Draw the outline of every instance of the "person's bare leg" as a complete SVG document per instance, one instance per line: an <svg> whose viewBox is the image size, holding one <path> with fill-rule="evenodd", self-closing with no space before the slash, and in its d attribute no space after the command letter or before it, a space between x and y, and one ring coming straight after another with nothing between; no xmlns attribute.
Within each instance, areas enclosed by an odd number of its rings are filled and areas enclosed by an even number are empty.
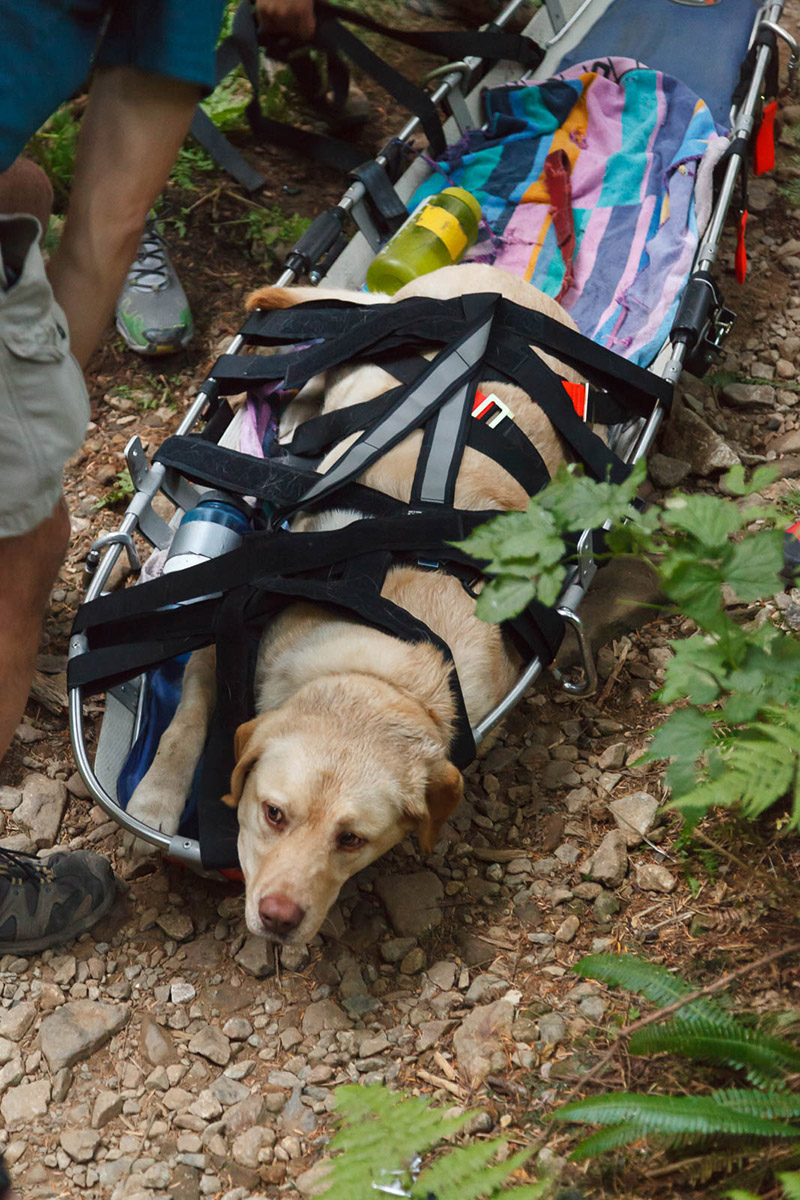
<svg viewBox="0 0 800 1200"><path fill-rule="evenodd" d="M148 211L163 187L188 130L200 93L199 87L130 67L99 69L92 85L89 103L81 127L69 207L61 242L47 270L56 297L68 317L72 350L81 366L85 367L112 314L128 270L136 254Z"/></svg>
<svg viewBox="0 0 800 1200"><path fill-rule="evenodd" d="M0 658L3 679L0 688L0 762L6 752L26 703L38 648L43 616L51 588L66 551L70 528L66 505L61 498L51 516L26 535L0 539Z"/></svg>

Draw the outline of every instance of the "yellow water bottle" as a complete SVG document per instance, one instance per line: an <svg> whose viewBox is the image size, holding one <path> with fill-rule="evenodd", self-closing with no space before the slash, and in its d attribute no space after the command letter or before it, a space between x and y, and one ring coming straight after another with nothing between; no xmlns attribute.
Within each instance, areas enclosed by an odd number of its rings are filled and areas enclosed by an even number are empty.
<svg viewBox="0 0 800 1200"><path fill-rule="evenodd" d="M481 207L476 198L461 187L450 187L423 200L375 257L367 270L366 282L370 292L380 292L392 295L411 280L444 266L454 265L476 241L481 217Z"/></svg>

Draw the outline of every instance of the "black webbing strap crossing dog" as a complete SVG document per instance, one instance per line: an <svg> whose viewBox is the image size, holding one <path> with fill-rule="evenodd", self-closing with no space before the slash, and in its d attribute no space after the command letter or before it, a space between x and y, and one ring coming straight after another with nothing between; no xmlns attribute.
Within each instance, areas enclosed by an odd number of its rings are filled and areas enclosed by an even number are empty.
<svg viewBox="0 0 800 1200"><path fill-rule="evenodd" d="M474 743L450 650L431 629L380 595L387 572L399 562L452 572L464 581L480 577L482 564L452 547L496 513L454 509L455 482L466 445L494 459L531 494L545 486L549 478L541 457L508 412L492 426L474 418L477 384L495 379L516 384L539 404L573 454L595 478L621 480L629 470L577 413L559 376L529 347L534 344L581 370L588 379L590 419L605 423L648 415L656 403L669 404L669 386L552 319L512 303L492 292L448 300L417 299L375 306L321 300L278 311L253 314L242 332L249 345L303 347L273 354L222 356L211 373L226 395L269 380L297 389L318 373L344 363L377 362L400 382L375 399L314 418L299 428L285 456L258 459L194 437L170 437L155 458L196 482L267 501L272 511L270 530L247 535L239 548L221 557L83 605L72 630L82 636L86 650L69 660L69 684L97 692L180 654L214 643L218 646L218 705L207 753L204 793L218 819L232 764L232 730L253 714L253 659L262 628L287 604L300 598L333 607L403 640L433 642L449 662L456 718L451 757L462 767L474 757ZM357 482L371 464L418 428L424 431L409 505ZM564 627L556 613L535 603L505 627L525 660L553 661ZM289 533L287 521L294 513L333 506L364 514L343 528L324 532ZM327 470L320 472L320 456L344 436L359 436ZM203 848L209 866L217 853ZM441 347L430 361L423 353Z"/></svg>

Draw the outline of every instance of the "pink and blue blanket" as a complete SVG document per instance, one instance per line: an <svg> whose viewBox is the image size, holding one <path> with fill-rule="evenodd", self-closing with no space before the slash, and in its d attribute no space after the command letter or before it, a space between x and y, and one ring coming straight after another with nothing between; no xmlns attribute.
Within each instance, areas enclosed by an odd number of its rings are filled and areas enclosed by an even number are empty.
<svg viewBox="0 0 800 1200"><path fill-rule="evenodd" d="M641 366L651 363L669 331L711 204L711 169L727 145L705 103L678 80L628 59L613 58L578 65L542 83L518 83L485 92L487 126L462 138L411 202L442 188L442 174L477 197L493 234L492 243L479 242L471 256L519 275L562 302L583 333ZM575 245L565 246L563 197L555 196L552 171L554 154L566 173Z"/></svg>

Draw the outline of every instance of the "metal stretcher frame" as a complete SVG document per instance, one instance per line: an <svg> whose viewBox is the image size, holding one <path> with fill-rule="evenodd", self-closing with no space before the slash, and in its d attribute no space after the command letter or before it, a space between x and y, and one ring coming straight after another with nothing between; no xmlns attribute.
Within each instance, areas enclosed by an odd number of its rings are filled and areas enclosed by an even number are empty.
<svg viewBox="0 0 800 1200"><path fill-rule="evenodd" d="M158 549L168 545L174 529L151 508L152 498L161 490L181 511L193 507L200 493L158 462L149 466L139 437L134 437L126 449L126 458L136 490L117 531L97 539L90 553L90 563L96 567L83 603L99 598L121 553L125 550L134 571L141 566L133 535L137 532ZM168 835L129 816L98 777L97 764L103 740L102 730L95 763L90 762L84 729L82 688L76 685L69 692L70 731L76 763L93 799L128 832L155 845L160 851L196 870L202 869L199 842L182 835ZM525 31L546 50L545 59L530 78L543 79L554 73L564 53L577 43L607 9L612 0L546 0ZM433 74L440 80L431 95L436 104L446 103L451 115L444 127L447 134L458 138L468 126L479 126L479 96L483 87L520 78L511 64L499 64L465 94L465 86L482 67L479 59L470 59L441 68ZM556 610L576 636L584 668L584 683L563 683L574 696L591 695L596 683L593 658L578 611L597 569L592 553L592 531L586 530L579 540L576 564L569 573ZM377 234L365 201L365 186L356 180L338 203L342 212L351 215L359 229L324 277L333 286L361 286L366 266L377 248ZM712 213L695 257L693 272L710 270L717 257L721 235L742 167L741 155L730 156ZM751 138L771 51L769 46L759 45L745 98L731 115L731 140ZM626 425L613 448L631 465L649 452L665 414L658 404L647 421L640 417ZM507 696L472 729L478 745L535 681L544 667L536 658L524 670ZM678 383L689 348L687 342L667 341L649 370L672 384ZM790 44L793 70L798 47L779 24L785 0L767 0L755 17L750 45L763 27ZM141 721L141 688L133 679L106 693L136 716L129 727L131 749ZM177 430L179 436L191 432L217 394L213 375L205 381ZM428 171L418 158L394 185L402 200L407 201ZM510 0L494 24L505 26L525 0ZM297 280L303 267L288 265L276 283L285 286ZM413 117L393 140L407 141L419 130L419 121ZM82 634L70 638L69 657L77 656L86 650ZM235 355L243 345L243 337L236 335L225 352ZM380 153L375 161L386 166L386 153Z"/></svg>

